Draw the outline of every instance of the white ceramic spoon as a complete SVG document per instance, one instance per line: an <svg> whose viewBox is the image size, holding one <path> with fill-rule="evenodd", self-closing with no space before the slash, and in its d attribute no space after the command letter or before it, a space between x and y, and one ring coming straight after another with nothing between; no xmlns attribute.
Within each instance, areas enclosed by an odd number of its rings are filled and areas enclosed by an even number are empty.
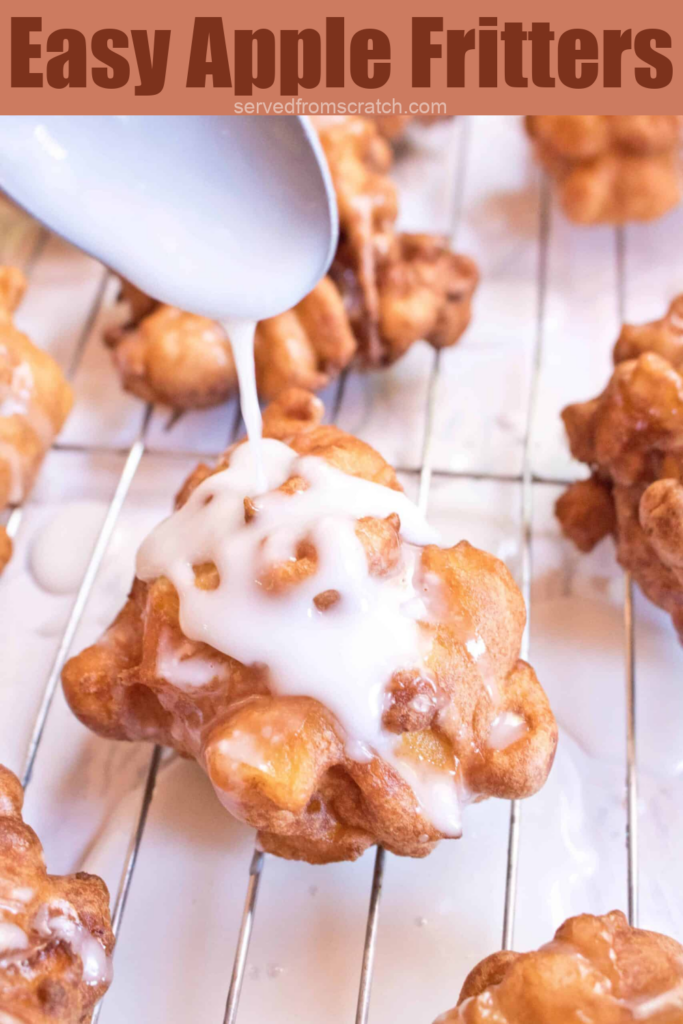
<svg viewBox="0 0 683 1024"><path fill-rule="evenodd" d="M0 186L18 203L60 235L96 257L155 298L211 318L259 320L290 308L310 291L327 270L337 244L338 224L333 187L317 136L304 117L291 116L27 116L0 116Z"/></svg>

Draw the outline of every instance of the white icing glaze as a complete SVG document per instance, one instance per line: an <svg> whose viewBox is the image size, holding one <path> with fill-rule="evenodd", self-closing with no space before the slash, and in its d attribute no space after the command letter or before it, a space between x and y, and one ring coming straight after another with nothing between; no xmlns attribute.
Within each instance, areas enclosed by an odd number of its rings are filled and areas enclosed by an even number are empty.
<svg viewBox="0 0 683 1024"><path fill-rule="evenodd" d="M0 921L0 954L10 953L28 948L28 938L24 930L17 925L11 922Z"/></svg>
<svg viewBox="0 0 683 1024"><path fill-rule="evenodd" d="M190 691L207 685L217 678L223 677L225 673L225 665L201 654L195 654L185 657L173 648L168 638L162 637L157 657L156 669L159 676L178 688Z"/></svg>
<svg viewBox="0 0 683 1024"><path fill-rule="evenodd" d="M244 498L254 494L251 441L234 450L229 468L208 478L193 492L186 504L153 531L138 552L137 575L146 581L165 575L179 591L181 631L190 639L204 642L247 665L266 664L270 673L269 686L275 694L314 697L332 711L345 733L348 756L364 762L380 754L407 780L428 817L443 834L460 834L459 794L453 777L399 755L397 737L382 727L385 689L396 669L421 668L432 641L428 622L429 581L420 574L420 547L438 539L415 505L401 492L349 475L314 457L301 457L280 441L265 439L260 443L268 492L255 500L256 515L245 523ZM401 563L395 573L377 578L369 574L365 551L355 529L357 519L370 516L383 519L394 512L401 518ZM313 541L318 557L316 573L277 597L265 591L259 580L271 564L294 558L297 543L305 537ZM214 590L200 590L195 584L193 565L215 563L220 583ZM274 490L292 476L303 477L308 487L293 496ZM320 612L313 601L318 594L334 589L341 597L333 607Z"/></svg>
<svg viewBox="0 0 683 1024"><path fill-rule="evenodd" d="M510 746L525 735L527 731L526 719L516 713L508 711L503 711L496 716L491 725L488 740L489 749L503 750Z"/></svg>
<svg viewBox="0 0 683 1024"><path fill-rule="evenodd" d="M256 487L256 493L262 493L267 489L267 485L261 452L262 418L258 398L255 373L254 350L255 321L239 319L224 319L221 324L230 340L238 378L241 410L253 456Z"/></svg>
<svg viewBox="0 0 683 1024"><path fill-rule="evenodd" d="M11 891L11 897L15 900L21 903L26 904L30 902L34 895L34 891L31 887L25 886L16 886Z"/></svg>
<svg viewBox="0 0 683 1024"><path fill-rule="evenodd" d="M75 593L79 588L106 515L107 505L99 501L75 501L64 505L54 517L42 525L35 535L30 550L30 566L32 574L39 586L50 593L57 594Z"/></svg>
<svg viewBox="0 0 683 1024"><path fill-rule="evenodd" d="M228 739L221 740L219 746L222 755L238 763L247 765L261 771L268 771L268 765L265 747L260 744L256 738L235 728ZM276 742L276 737L268 737L271 741Z"/></svg>
<svg viewBox="0 0 683 1024"><path fill-rule="evenodd" d="M635 1020L649 1020L658 1016L666 1010L683 1009L683 981L676 986L656 996L640 1002L631 1002L629 1007Z"/></svg>
<svg viewBox="0 0 683 1024"><path fill-rule="evenodd" d="M34 893L33 889L29 887L14 887L0 882L0 920L7 914L17 915L25 909L25 905L29 903L33 897Z"/></svg>
<svg viewBox="0 0 683 1024"><path fill-rule="evenodd" d="M108 983L112 976L111 960L103 946L82 923L71 904L63 900L56 900L51 903L42 905L35 916L33 926L41 937L48 939L55 938L68 946L73 954L81 959L83 980L88 984L93 985Z"/></svg>

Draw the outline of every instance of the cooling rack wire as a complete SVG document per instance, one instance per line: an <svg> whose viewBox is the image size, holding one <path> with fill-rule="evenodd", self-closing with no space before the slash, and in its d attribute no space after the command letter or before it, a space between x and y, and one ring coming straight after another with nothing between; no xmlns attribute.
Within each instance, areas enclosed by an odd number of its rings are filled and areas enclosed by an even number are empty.
<svg viewBox="0 0 683 1024"><path fill-rule="evenodd" d="M535 420L539 396L546 312L549 237L551 210L548 181L542 180L538 224L538 259L536 275L536 312L530 371L530 382L523 429L521 472L508 474L483 471L442 470L434 467L435 414L441 381L441 352L434 351L423 414L424 436L420 466L402 471L416 475L419 483L418 504L427 513L433 476L518 484L521 501L520 571L518 580L529 612L520 657L529 660L533 539L533 509L534 485L556 485L571 482L534 473L532 460ZM21 772L24 788L29 786L59 680L120 515L143 457L158 453L147 445L154 407L146 405L136 440L125 450L105 448L126 455L118 481L48 673ZM624 574L624 625L626 720L625 750L627 915L631 924L638 924L638 783L636 749L636 686L633 595L629 574ZM236 1024L251 936L256 916L259 889L268 858L255 848L249 869L243 911L222 1024ZM122 867L112 915L113 931L118 938L154 794L163 748L153 747L137 816ZM355 1019L356 1024L368 1024L371 992L386 856L380 846L375 852ZM501 948L513 948L522 812L519 801L510 802ZM455 247L462 210L470 133L469 119L459 118L453 134L458 157L450 191L450 242ZM84 324L68 368L68 376L74 377L106 292L107 280L104 276ZM614 241L617 289L617 314L622 322L625 303L625 238L623 229L616 228ZM24 262L28 275L48 237L37 229ZM8 533L14 538L19 529L24 509L12 508L6 522ZM333 422L341 406L347 379L345 374L339 379L333 404ZM57 442L55 450L97 453L98 445L73 445ZM229 444L240 434L240 415L233 415L225 434ZM163 449L163 456L185 456L188 451ZM103 1001L96 1007L92 1024L98 1024ZM3 249L16 249L12 239L3 239Z"/></svg>

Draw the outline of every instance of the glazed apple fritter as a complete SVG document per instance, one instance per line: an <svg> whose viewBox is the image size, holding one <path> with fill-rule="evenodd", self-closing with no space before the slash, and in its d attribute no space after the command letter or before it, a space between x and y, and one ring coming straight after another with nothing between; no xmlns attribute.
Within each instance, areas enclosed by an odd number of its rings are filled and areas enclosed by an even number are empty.
<svg viewBox="0 0 683 1024"><path fill-rule="evenodd" d="M12 267L0 267L0 509L20 503L30 491L43 458L69 414L73 400L71 389L58 365L50 355L35 346L13 323L12 315L25 291L26 279L20 270ZM0 572L11 556L12 545L4 527L0 527Z"/></svg>
<svg viewBox="0 0 683 1024"><path fill-rule="evenodd" d="M398 211L396 189L388 175L393 157L391 148L370 117L321 117L316 125L329 164L337 198L341 232L339 248L330 274L294 309L258 324L255 343L258 394L268 401L289 385L318 391L355 359L364 368L377 368L396 361L419 338L439 348L455 344L468 325L478 276L474 262L450 251L445 239L434 235L396 233L395 224ZM205 407L219 403L237 390L237 377L228 338L217 323L150 300L126 283L121 293L130 314L124 325L109 331L106 337L125 387L145 400L159 401L180 409Z"/></svg>
<svg viewBox="0 0 683 1024"><path fill-rule="evenodd" d="M683 1019L683 946L674 940L658 933L630 927L623 913L614 911L603 916L583 915L568 919L557 931L553 940L538 950L526 953L498 952L485 959L472 970L464 984L457 1007L439 1018L440 1024L481 1024L494 1021L499 1024L570 1024L581 1020L595 1024L633 1024L644 1021L660 1024L680 1024Z"/></svg>
<svg viewBox="0 0 683 1024"><path fill-rule="evenodd" d="M681 196L681 167L680 158L683 118L673 115L538 115L527 117L527 129L534 143L538 158L556 181L561 206L570 220L586 224L652 220L661 216L679 203Z"/></svg>
<svg viewBox="0 0 683 1024"><path fill-rule="evenodd" d="M313 526L272 525L259 543L258 555L234 611L240 614L246 601L260 601L250 621L262 623L261 654L244 663L182 630L195 590L216 591L233 571L221 562L230 531L218 543L214 557L194 565L189 597L165 576L135 580L128 602L101 641L69 661L62 676L67 700L80 720L103 736L121 739L143 739L171 746L202 764L223 804L258 830L261 847L278 855L317 863L354 858L375 842L405 856L425 856L444 835L416 795L414 784L435 782L445 802L529 796L544 784L556 746L556 723L532 668L518 658L526 611L520 592L502 562L464 541L451 548L407 545L398 513L386 515L316 520ZM325 673L336 673L329 698L344 703L350 682L338 679L337 660L343 660L345 616L353 613L354 590L316 589L316 579L346 536L343 521L353 526L369 589L381 586L382 601L404 585L409 565L426 608L417 628L426 651L420 666L412 662L386 674L374 643L368 658L382 688L379 724L384 755L356 742L327 704L308 695L296 680L322 655ZM322 405L312 394L291 388L264 412L264 437L284 441L300 464L276 491L243 503L241 538L274 501L298 502L324 466L334 467L337 488L347 476L374 484L373 501L406 502L393 470L372 447L332 426L321 426ZM311 593L311 622L303 627L312 650L288 653L289 690L283 694L278 677L270 678L268 648L282 620L290 637L289 609L300 593ZM241 446L232 446L213 470L200 465L180 492L176 515L210 515L224 472L232 470ZM329 654L321 652L318 630L333 629ZM231 614L228 606L213 604L219 623ZM397 640L415 621L402 618ZM355 715L369 698L362 695L350 710Z"/></svg>
<svg viewBox="0 0 683 1024"><path fill-rule="evenodd" d="M596 399L569 406L562 413L573 456L591 466L591 478L571 485L557 502L556 512L564 532L584 552L590 551L605 535L614 535L619 563L628 570L648 598L668 612L683 642L683 377L683 296L676 297L664 318L644 325L625 325L614 349L615 370L605 390Z"/></svg>
<svg viewBox="0 0 683 1024"><path fill-rule="evenodd" d="M7 769L0 765L0 1020L9 1024L89 1024L95 1005L109 987L114 937L111 930L108 891L102 879L82 872L66 876L49 875L46 871L41 844L35 833L22 819L23 792L19 780Z"/></svg>

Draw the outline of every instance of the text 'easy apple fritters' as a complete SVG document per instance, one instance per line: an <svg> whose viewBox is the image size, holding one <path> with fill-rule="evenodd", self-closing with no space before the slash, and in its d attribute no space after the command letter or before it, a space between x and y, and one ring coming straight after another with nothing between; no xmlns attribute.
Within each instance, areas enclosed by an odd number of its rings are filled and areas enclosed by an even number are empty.
<svg viewBox="0 0 683 1024"><path fill-rule="evenodd" d="M526 614L522 597L504 564L464 541L447 550L402 491L392 468L370 446L332 426L321 426L322 405L312 394L292 388L265 411L262 449L269 490L255 495L252 446L232 446L213 470L201 465L182 488L175 513L152 532L138 552L137 575L128 602L101 641L69 661L62 676L68 702L80 720L105 737L159 742L199 761L225 807L257 829L264 850L314 863L354 858L375 842L408 857L428 854L439 839L461 835L461 805L490 796L525 797L540 789L550 769L556 745L556 726L546 698L530 666L518 658Z"/></svg>
<svg viewBox="0 0 683 1024"><path fill-rule="evenodd" d="M13 323L12 314L19 303L26 287L26 279L20 270L10 267L0 267L0 509L21 503L29 492L43 458L69 414L73 400L71 389L58 365L51 356L34 345ZM0 572L11 556L11 543L4 527L0 527Z"/></svg>
<svg viewBox="0 0 683 1024"><path fill-rule="evenodd" d="M111 930L108 889L99 877L82 872L66 876L47 875L41 844L35 833L22 819L23 792L19 780L7 769L0 765L0 1021L4 1024L89 1024L95 1005L109 987L114 938Z"/></svg>
<svg viewBox="0 0 683 1024"><path fill-rule="evenodd" d="M564 532L584 553L590 551L605 535L614 534L619 563L629 571L647 597L669 613L683 642L683 376L683 295L674 299L665 318L645 325L625 325L614 349L616 368L604 392L593 400L568 406L562 413L573 456L591 467L591 478L571 485L558 501L555 510Z"/></svg>
<svg viewBox="0 0 683 1024"><path fill-rule="evenodd" d="M681 198L681 151L683 119L677 115L536 115L527 118L527 127L540 161L557 182L559 201L566 215L573 221L588 224L603 222L614 223L656 219L679 203Z"/></svg>
<svg viewBox="0 0 683 1024"><path fill-rule="evenodd" d="M634 1024L639 1021L654 1024L681 1024L683 1020L683 945L661 934L630 927L623 913L614 911L603 916L581 915L567 920L556 932L553 941L535 951L522 954L507 951L495 953L476 966L465 981L458 1006L438 1019L440 1024L576 1024L581 1021L597 1024Z"/></svg>
<svg viewBox="0 0 683 1024"><path fill-rule="evenodd" d="M364 368L384 367L402 356L420 338L439 348L455 344L468 325L478 274L473 260L450 251L443 236L396 233L397 199L395 186L388 176L393 151L372 119L360 117L320 118L317 127L334 182L341 225L340 245L330 274L293 309L259 323L254 341L258 394L268 401L289 385L318 391L355 360ZM105 333L125 389L148 401L158 401L180 409L199 408L218 404L237 391L237 376L229 338L217 322L156 302L125 283L121 293L127 321Z"/></svg>

